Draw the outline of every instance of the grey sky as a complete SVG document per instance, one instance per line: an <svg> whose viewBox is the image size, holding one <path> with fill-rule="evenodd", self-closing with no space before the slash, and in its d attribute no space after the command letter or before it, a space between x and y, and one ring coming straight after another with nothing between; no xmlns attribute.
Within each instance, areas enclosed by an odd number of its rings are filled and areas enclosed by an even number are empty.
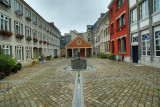
<svg viewBox="0 0 160 107"><path fill-rule="evenodd" d="M100 17L100 13L103 13L107 11L108 10L107 7L109 3L112 0L24 0L35 10L44 18L48 21L50 22L54 22L56 26L61 32L62 35L69 32L69 30L76 30L79 32L86 32L86 25L90 25L94 24L99 17Z"/></svg>

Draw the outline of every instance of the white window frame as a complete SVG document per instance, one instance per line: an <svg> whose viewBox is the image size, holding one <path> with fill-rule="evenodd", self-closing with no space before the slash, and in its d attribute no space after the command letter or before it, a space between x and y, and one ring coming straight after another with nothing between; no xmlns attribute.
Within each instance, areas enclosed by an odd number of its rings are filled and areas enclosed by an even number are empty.
<svg viewBox="0 0 160 107"><path fill-rule="evenodd" d="M31 59L31 47L26 47L26 59L29 60Z"/></svg>
<svg viewBox="0 0 160 107"><path fill-rule="evenodd" d="M43 40L42 37L42 33L40 32L38 33L39 37L38 35L38 40Z"/></svg>
<svg viewBox="0 0 160 107"><path fill-rule="evenodd" d="M37 31L35 30L33 30L33 38L37 38Z"/></svg>
<svg viewBox="0 0 160 107"><path fill-rule="evenodd" d="M46 41L46 35L43 34L43 41Z"/></svg>
<svg viewBox="0 0 160 107"><path fill-rule="evenodd" d="M25 26L25 37L31 36L31 28L29 26Z"/></svg>
<svg viewBox="0 0 160 107"><path fill-rule="evenodd" d="M15 0L15 11L19 10L20 11L23 13L23 8L22 4L17 1L18 0Z"/></svg>
<svg viewBox="0 0 160 107"><path fill-rule="evenodd" d="M144 19L145 17L149 16L149 10L148 6L149 6L148 4L148 0L143 1L140 5L140 19Z"/></svg>
<svg viewBox="0 0 160 107"><path fill-rule="evenodd" d="M23 26L20 22L16 21L15 22L15 34L22 34L22 26ZM18 28L18 29L17 30L17 28Z"/></svg>
<svg viewBox="0 0 160 107"><path fill-rule="evenodd" d="M6 16L0 13L0 30L4 29L2 30L8 30L9 32L9 23L10 25L9 21L9 17ZM2 27L3 24L3 29ZM6 27L6 25L7 25L7 26Z"/></svg>
<svg viewBox="0 0 160 107"><path fill-rule="evenodd" d="M148 52L149 50L151 55L151 50L149 48L148 50L148 45L149 47L150 48L151 47L150 44L150 35L148 34L143 34L141 39L142 43L141 41L142 45L142 56L151 56L149 55L148 54ZM143 36L145 36L148 35L149 36L149 40L148 40L143 40ZM144 45L143 47L143 42L145 42L145 46L146 48L147 49L143 50ZM146 55L143 54L143 52L144 50ZM149 45L148 43L148 41L149 41Z"/></svg>
<svg viewBox="0 0 160 107"><path fill-rule="evenodd" d="M16 53L15 51L16 55L15 55L17 60L20 61L24 60L23 59L23 47L21 46L16 46Z"/></svg>
<svg viewBox="0 0 160 107"><path fill-rule="evenodd" d="M158 51L160 52L160 50L158 50L157 50L156 46L160 46L160 44L156 45L156 40L160 40L160 34L159 36L160 32L160 31L155 31L154 35L154 39L155 45L154 43L155 49L155 55L156 57L160 57L160 56L157 56L156 53ZM158 32L159 38L156 38L156 32Z"/></svg>
<svg viewBox="0 0 160 107"><path fill-rule="evenodd" d="M131 10L131 23L133 23L137 22L137 8L135 8Z"/></svg>
<svg viewBox="0 0 160 107"><path fill-rule="evenodd" d="M10 55L11 54L10 52L11 48L10 45L4 44L0 44L1 48L2 50L3 48L4 54L6 54Z"/></svg>
<svg viewBox="0 0 160 107"><path fill-rule="evenodd" d="M31 14L30 9L29 11L26 7L25 9L25 17L27 17L31 18Z"/></svg>
<svg viewBox="0 0 160 107"><path fill-rule="evenodd" d="M33 14L32 17L34 25L35 24L37 24L37 16Z"/></svg>
<svg viewBox="0 0 160 107"><path fill-rule="evenodd" d="M160 0L153 0L153 12L157 12L160 11ZM155 3L155 1L156 1L156 2ZM156 9L155 10L155 8L156 8ZM159 8L159 9L158 10L158 8Z"/></svg>

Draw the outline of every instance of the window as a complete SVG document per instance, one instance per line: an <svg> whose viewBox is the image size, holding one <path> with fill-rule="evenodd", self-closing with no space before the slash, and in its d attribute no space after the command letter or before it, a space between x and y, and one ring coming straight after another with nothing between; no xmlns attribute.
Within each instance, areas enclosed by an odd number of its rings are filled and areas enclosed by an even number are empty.
<svg viewBox="0 0 160 107"><path fill-rule="evenodd" d="M126 53L126 37L121 37L123 38L118 39L119 47L119 54L121 54L124 53L122 54Z"/></svg>
<svg viewBox="0 0 160 107"><path fill-rule="evenodd" d="M132 42L138 42L138 36L134 36L133 38L132 36Z"/></svg>
<svg viewBox="0 0 160 107"><path fill-rule="evenodd" d="M1 0L2 3L6 5L4 6L10 7L10 0Z"/></svg>
<svg viewBox="0 0 160 107"><path fill-rule="evenodd" d="M77 44L81 44L81 40L77 40Z"/></svg>
<svg viewBox="0 0 160 107"><path fill-rule="evenodd" d="M148 0L143 1L140 5L140 19L142 19L148 16L149 15L148 4Z"/></svg>
<svg viewBox="0 0 160 107"><path fill-rule="evenodd" d="M154 12L156 12L160 10L160 0L154 0L154 1L153 5L154 3L153 9L154 7Z"/></svg>
<svg viewBox="0 0 160 107"><path fill-rule="evenodd" d="M42 27L42 22L39 18L38 20L38 25L41 29Z"/></svg>
<svg viewBox="0 0 160 107"><path fill-rule="evenodd" d="M47 42L49 42L49 37L47 35Z"/></svg>
<svg viewBox="0 0 160 107"><path fill-rule="evenodd" d="M19 22L15 21L15 34L22 34L23 32L23 25Z"/></svg>
<svg viewBox="0 0 160 107"><path fill-rule="evenodd" d="M31 28L27 26L25 28L25 35L26 37L31 36Z"/></svg>
<svg viewBox="0 0 160 107"><path fill-rule="evenodd" d="M31 59L31 48L30 47L26 47L26 59Z"/></svg>
<svg viewBox="0 0 160 107"><path fill-rule="evenodd" d="M31 18L31 13L26 7L25 9L25 16L29 18Z"/></svg>
<svg viewBox="0 0 160 107"><path fill-rule="evenodd" d="M21 3L20 3L16 0L15 1L15 10L18 15L22 16L23 14L23 7Z"/></svg>
<svg viewBox="0 0 160 107"><path fill-rule="evenodd" d="M3 30L1 29L11 31L11 19L10 19L6 16L2 14L0 14L0 30Z"/></svg>
<svg viewBox="0 0 160 107"><path fill-rule="evenodd" d="M43 35L43 41L46 41L46 35Z"/></svg>
<svg viewBox="0 0 160 107"><path fill-rule="evenodd" d="M112 22L111 27L110 31L111 29L111 34L115 33L114 32L114 30L113 23Z"/></svg>
<svg viewBox="0 0 160 107"><path fill-rule="evenodd" d="M4 54L8 54L8 55L12 54L10 52L10 46L8 45L1 44L1 49L3 49Z"/></svg>
<svg viewBox="0 0 160 107"><path fill-rule="evenodd" d="M155 33L155 52L156 50L155 54L156 52L156 56L160 56L160 31L159 31Z"/></svg>
<svg viewBox="0 0 160 107"><path fill-rule="evenodd" d="M124 3L124 0L118 0L116 1L117 5L116 11L118 11Z"/></svg>
<svg viewBox="0 0 160 107"><path fill-rule="evenodd" d="M33 24L37 25L37 17L33 14L32 16Z"/></svg>
<svg viewBox="0 0 160 107"><path fill-rule="evenodd" d="M131 10L131 23L133 23L137 22L137 8L133 8L135 9Z"/></svg>
<svg viewBox="0 0 160 107"><path fill-rule="evenodd" d="M46 30L46 24L44 23L42 23L42 26L43 30Z"/></svg>
<svg viewBox="0 0 160 107"><path fill-rule="evenodd" d="M33 30L33 38L37 38L37 31L35 30Z"/></svg>
<svg viewBox="0 0 160 107"><path fill-rule="evenodd" d="M125 25L125 14L124 14L119 18L117 19L118 25L118 27L117 31L122 30L122 26ZM119 30L119 28L120 28L120 29Z"/></svg>
<svg viewBox="0 0 160 107"><path fill-rule="evenodd" d="M15 49L16 47L15 51L16 49L15 53L17 61L18 60L23 60L23 47L21 46L16 46Z"/></svg>
<svg viewBox="0 0 160 107"><path fill-rule="evenodd" d="M42 33L39 32L38 34L39 36L38 35L39 38L37 39L42 40Z"/></svg>
<svg viewBox="0 0 160 107"><path fill-rule="evenodd" d="M147 35L142 35L142 55L146 56L150 55L150 38L149 34L145 34Z"/></svg>

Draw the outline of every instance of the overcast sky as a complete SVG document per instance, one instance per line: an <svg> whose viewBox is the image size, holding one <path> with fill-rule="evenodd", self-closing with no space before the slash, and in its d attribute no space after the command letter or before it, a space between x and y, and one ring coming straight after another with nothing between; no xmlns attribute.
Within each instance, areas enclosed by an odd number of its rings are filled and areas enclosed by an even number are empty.
<svg viewBox="0 0 160 107"><path fill-rule="evenodd" d="M86 32L86 25L93 25L97 20L100 16L100 13L104 13L108 10L107 7L111 0L24 0L35 10L45 19L50 22L54 22L56 27L60 30L62 35L69 32L69 30L76 30L79 32Z"/></svg>

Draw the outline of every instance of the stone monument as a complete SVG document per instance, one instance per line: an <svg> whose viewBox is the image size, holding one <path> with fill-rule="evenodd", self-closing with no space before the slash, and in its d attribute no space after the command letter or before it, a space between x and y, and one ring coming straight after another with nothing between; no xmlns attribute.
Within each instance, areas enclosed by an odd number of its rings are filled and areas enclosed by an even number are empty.
<svg viewBox="0 0 160 107"><path fill-rule="evenodd" d="M81 59L80 54L80 49L78 49L77 54L77 55L74 60L71 60L71 65L72 69L86 69L87 67L87 61L85 59Z"/></svg>

